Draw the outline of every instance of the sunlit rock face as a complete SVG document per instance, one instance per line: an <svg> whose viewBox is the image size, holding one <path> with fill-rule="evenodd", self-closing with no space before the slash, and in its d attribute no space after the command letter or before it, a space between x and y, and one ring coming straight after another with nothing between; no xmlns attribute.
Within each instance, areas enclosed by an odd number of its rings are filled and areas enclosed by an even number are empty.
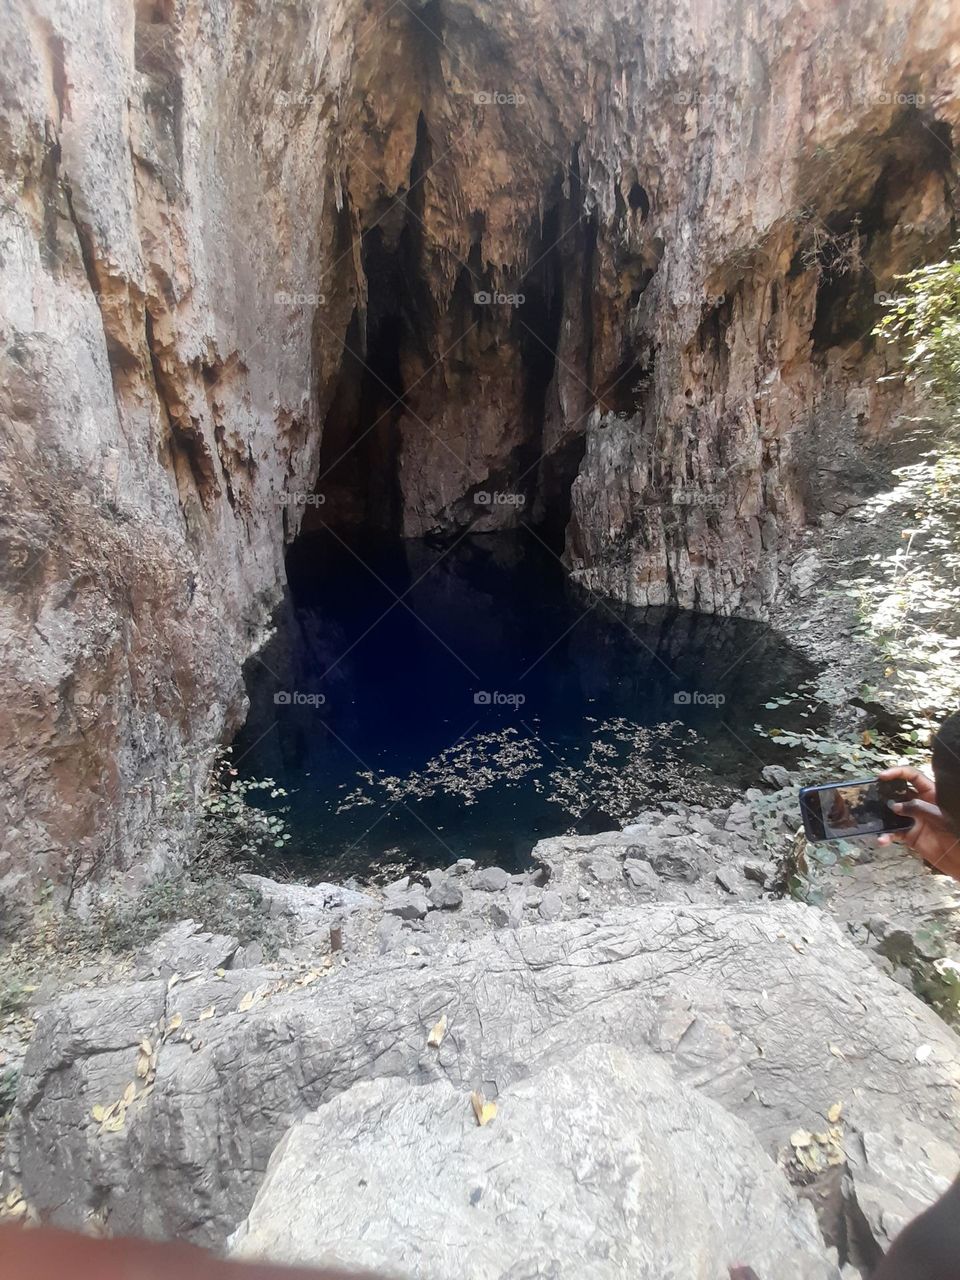
<svg viewBox="0 0 960 1280"><path fill-rule="evenodd" d="M52 877L75 888L110 868L149 868L163 852L216 740L244 714L240 665L260 641L283 582L283 548L305 520L418 535L537 524L585 585L625 600L761 615L777 590L779 562L814 501L823 501L860 431L881 432L900 410L900 390L876 387L881 362L867 335L895 272L946 247L952 214L958 44L955 6L852 2L542 4L540 0L407 4L70 0L5 14L0 105L3 490L2 884Z"/></svg>

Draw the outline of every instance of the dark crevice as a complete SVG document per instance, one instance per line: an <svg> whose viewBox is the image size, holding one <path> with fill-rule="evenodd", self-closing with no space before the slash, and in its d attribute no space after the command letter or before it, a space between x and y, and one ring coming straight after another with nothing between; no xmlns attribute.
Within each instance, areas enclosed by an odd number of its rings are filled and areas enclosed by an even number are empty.
<svg viewBox="0 0 960 1280"><path fill-rule="evenodd" d="M423 269L424 252L422 222L425 189L422 179L431 166L432 148L426 118L420 113L400 227L374 226L361 237L361 263L368 290L365 315L355 309L349 323L336 388L324 422L317 487L317 502L306 514L303 527L308 531L319 522L338 528L397 533L400 527L399 452L398 425L407 411L404 368L412 363L425 369L436 358L432 351L435 321L432 302Z"/></svg>
<svg viewBox="0 0 960 1280"><path fill-rule="evenodd" d="M640 213L641 222L646 222L650 209L650 204L649 199L645 190L638 182L634 182L631 187L628 197L628 203L631 209Z"/></svg>
<svg viewBox="0 0 960 1280"><path fill-rule="evenodd" d="M163 365L163 356L155 334L154 321L148 309L144 312L145 337L150 358L154 384L162 417L168 427L167 443L188 525L192 507L189 501L190 495L183 492L184 464L200 503L204 509L211 509L221 492L214 461L200 427L190 416Z"/></svg>

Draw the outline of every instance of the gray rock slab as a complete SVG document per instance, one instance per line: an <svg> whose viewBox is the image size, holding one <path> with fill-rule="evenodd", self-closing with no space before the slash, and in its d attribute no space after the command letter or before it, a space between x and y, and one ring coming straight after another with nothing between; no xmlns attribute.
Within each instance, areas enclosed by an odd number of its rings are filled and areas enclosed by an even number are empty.
<svg viewBox="0 0 960 1280"><path fill-rule="evenodd" d="M780 1280L839 1280L839 1271L827 1256L811 1206L799 1203L786 1179L743 1122L706 1097L678 1082L664 1061L601 1044L541 1069L499 1094L496 1119L478 1129L465 1087L444 1080L419 1088L396 1078L360 1083L293 1126L278 1147L249 1217L232 1240L234 1255L304 1265L368 1268L417 1280L502 1280L525 1275L600 1280L662 1280L666 1276L727 1278L729 1265L747 1260L759 1274Z"/></svg>
<svg viewBox="0 0 960 1280"><path fill-rule="evenodd" d="M113 1234L146 1234L219 1245L249 1211L274 1147L291 1124L361 1081L395 1075L422 1085L443 1078L495 1094L526 1078L541 1065L611 1036L636 1055L652 1051L671 1063L678 1079L719 1102L748 1125L771 1158L787 1150L795 1129L823 1130L830 1107L842 1100L845 1141L851 1146L861 1133L896 1135L907 1121L927 1138L960 1146L960 1041L932 1010L886 976L823 913L797 903L633 906L598 919L571 919L519 929L489 930L426 961L399 947L368 965L336 966L306 987L275 986L263 971L227 970L223 979L201 978L170 990L159 980L70 994L42 1011L24 1063L8 1141L9 1170L30 1202L54 1224L78 1227L97 1209ZM118 1099L135 1076L138 1044L176 1011L184 1019L176 1034L160 1039L154 1092L131 1106L120 1133L100 1135L91 1108ZM427 1031L446 1012L449 1028L440 1050L426 1050ZM241 1012L244 993L264 988L261 998ZM896 1188L878 1165L877 1186ZM199 1014L212 1004L216 1015L201 1022Z"/></svg>

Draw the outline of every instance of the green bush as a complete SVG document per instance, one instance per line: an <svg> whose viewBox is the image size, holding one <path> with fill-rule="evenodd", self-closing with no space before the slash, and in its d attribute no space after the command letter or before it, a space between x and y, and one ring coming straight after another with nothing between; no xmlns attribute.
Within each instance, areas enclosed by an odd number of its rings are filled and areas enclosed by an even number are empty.
<svg viewBox="0 0 960 1280"><path fill-rule="evenodd" d="M881 338L903 344L905 351L904 361L907 380L917 382L933 397L953 410L960 408L960 260L960 242L951 248L952 259L923 267L896 278L902 285L901 293L885 303L887 312L874 331Z"/></svg>
<svg viewBox="0 0 960 1280"><path fill-rule="evenodd" d="M150 943L176 921L193 918L205 931L237 935L242 945L258 940L270 955L280 941L276 924L264 909L260 894L239 881L239 871L250 869L277 875L277 855L290 841L283 815L287 810L264 811L248 803L248 796L267 792L272 800L288 794L272 780L239 779L228 749L217 754L201 803L195 850L186 862L155 879L134 899L110 898L98 904L85 922L72 921L64 930L72 943L82 949L126 952Z"/></svg>

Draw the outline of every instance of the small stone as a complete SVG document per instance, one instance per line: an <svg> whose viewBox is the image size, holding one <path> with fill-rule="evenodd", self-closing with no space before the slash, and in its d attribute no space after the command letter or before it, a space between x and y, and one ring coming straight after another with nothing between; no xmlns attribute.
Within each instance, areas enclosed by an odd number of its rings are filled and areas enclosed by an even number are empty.
<svg viewBox="0 0 960 1280"><path fill-rule="evenodd" d="M545 920L555 920L561 915L563 908L563 899L557 891L548 891L543 894L539 907L539 914Z"/></svg>
<svg viewBox="0 0 960 1280"><path fill-rule="evenodd" d="M427 891L427 897L431 906L436 909L445 910L454 910L460 907L463 901L463 891L457 884L450 879L444 878L438 883L432 885Z"/></svg>
<svg viewBox="0 0 960 1280"><path fill-rule="evenodd" d="M693 882L700 878L701 871L699 850L693 841L678 839L665 841L660 849L649 857L649 862L659 876L666 879Z"/></svg>
<svg viewBox="0 0 960 1280"><path fill-rule="evenodd" d="M380 953L384 954L390 951L399 942L403 929L401 920L394 915L385 915L376 928Z"/></svg>
<svg viewBox="0 0 960 1280"><path fill-rule="evenodd" d="M447 869L447 875L466 875L474 871L477 862L473 859L465 858L460 858L452 866Z"/></svg>
<svg viewBox="0 0 960 1280"><path fill-rule="evenodd" d="M590 893L584 886L580 886L577 891L577 897L580 902L589 902L591 897Z"/></svg>
<svg viewBox="0 0 960 1280"><path fill-rule="evenodd" d="M384 911L405 920L416 920L423 919L427 914L429 907L426 893L422 885L417 884L407 890L392 891L384 898Z"/></svg>
<svg viewBox="0 0 960 1280"><path fill-rule="evenodd" d="M741 886L740 879L732 868L728 867L718 867L715 873L715 879L722 889L729 894L736 896Z"/></svg>
<svg viewBox="0 0 960 1280"><path fill-rule="evenodd" d="M259 941L254 941L240 948L225 967L230 969L251 968L260 966L264 961L264 948Z"/></svg>
<svg viewBox="0 0 960 1280"><path fill-rule="evenodd" d="M594 881L602 884L615 882L619 877L619 867L613 858L597 858L590 861L586 864L587 871Z"/></svg>
<svg viewBox="0 0 960 1280"><path fill-rule="evenodd" d="M471 886L475 889L487 892L498 892L507 888L509 881L509 875L500 867L489 867L476 872L471 877Z"/></svg>
<svg viewBox="0 0 960 1280"><path fill-rule="evenodd" d="M761 776L769 783L776 788L781 789L788 787L792 785L792 778L789 772L785 767L779 765L771 764L765 766L761 771Z"/></svg>
<svg viewBox="0 0 960 1280"><path fill-rule="evenodd" d="M490 918L496 927L505 927L516 928L521 925L523 918L524 903L522 895L518 894L509 899L505 905L502 901L494 902L490 909Z"/></svg>
<svg viewBox="0 0 960 1280"><path fill-rule="evenodd" d="M659 877L649 863L636 859L626 859L623 866L623 873L624 877L634 889L638 891L642 899L648 901L659 897L661 889Z"/></svg>
<svg viewBox="0 0 960 1280"><path fill-rule="evenodd" d="M742 865L742 870L744 878L758 884L762 887L766 885L768 876L767 868L762 863L754 861L746 862Z"/></svg>

